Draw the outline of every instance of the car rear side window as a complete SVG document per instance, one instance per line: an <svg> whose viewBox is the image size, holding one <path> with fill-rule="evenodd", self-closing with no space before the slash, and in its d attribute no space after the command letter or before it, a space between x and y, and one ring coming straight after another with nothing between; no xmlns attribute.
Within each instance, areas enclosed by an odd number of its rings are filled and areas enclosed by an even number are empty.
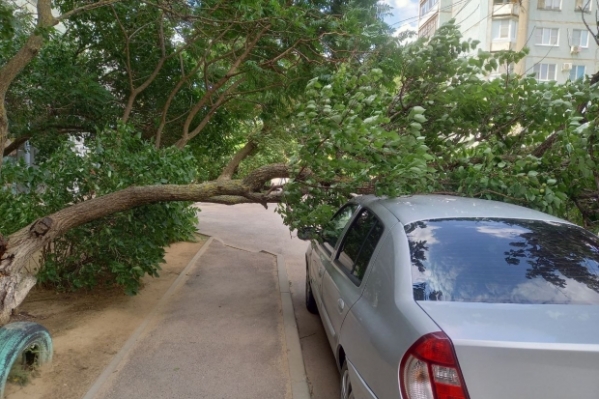
<svg viewBox="0 0 599 399"><path fill-rule="evenodd" d="M359 285L363 278L379 240L383 232L383 226L373 214L366 209L359 214L347 233L343 242L338 258L339 263L344 270L355 284Z"/></svg>
<svg viewBox="0 0 599 399"><path fill-rule="evenodd" d="M544 221L499 219L445 219L415 222L406 227L411 256L413 291L416 300L542 304L599 304L599 238L584 229L571 225Z"/></svg>

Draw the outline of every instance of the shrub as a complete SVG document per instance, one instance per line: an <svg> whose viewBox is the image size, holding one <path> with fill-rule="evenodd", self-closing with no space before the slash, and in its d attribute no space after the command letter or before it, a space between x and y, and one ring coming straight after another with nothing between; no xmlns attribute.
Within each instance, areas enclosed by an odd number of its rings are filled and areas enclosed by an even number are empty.
<svg viewBox="0 0 599 399"><path fill-rule="evenodd" d="M197 172L195 158L186 151L174 148L158 149L144 141L127 126L121 125L115 130L107 130L85 140L85 147L76 152L72 143L65 144L38 167L27 167L23 164L6 165L0 178L0 231L11 234L38 218L59 210L69 205L135 185L168 184L188 184L194 182ZM139 288L141 278L146 274L157 276L164 254L163 247L173 242L192 239L197 221L196 212L190 203L160 203L140 207L106 217L71 230L63 236L46 246L42 254L42 264L37 276L40 283L63 290L89 289L99 284L119 285L129 294L135 294Z"/></svg>

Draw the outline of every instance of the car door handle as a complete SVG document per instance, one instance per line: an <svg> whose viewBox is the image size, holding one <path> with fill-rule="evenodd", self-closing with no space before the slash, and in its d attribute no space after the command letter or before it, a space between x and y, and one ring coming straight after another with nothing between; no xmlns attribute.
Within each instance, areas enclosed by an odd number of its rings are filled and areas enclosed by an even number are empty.
<svg viewBox="0 0 599 399"><path fill-rule="evenodd" d="M337 302L338 308L338 309L340 313L343 312L345 304L343 300L340 297Z"/></svg>

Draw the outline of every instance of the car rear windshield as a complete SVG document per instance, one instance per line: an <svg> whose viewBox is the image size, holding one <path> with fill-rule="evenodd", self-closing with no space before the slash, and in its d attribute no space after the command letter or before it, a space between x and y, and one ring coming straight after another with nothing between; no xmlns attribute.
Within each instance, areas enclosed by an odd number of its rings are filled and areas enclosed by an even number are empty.
<svg viewBox="0 0 599 399"><path fill-rule="evenodd" d="M444 219L416 222L406 226L411 255L414 296L416 300L538 304L599 304L599 238L584 229L571 225L544 221L497 219Z"/></svg>

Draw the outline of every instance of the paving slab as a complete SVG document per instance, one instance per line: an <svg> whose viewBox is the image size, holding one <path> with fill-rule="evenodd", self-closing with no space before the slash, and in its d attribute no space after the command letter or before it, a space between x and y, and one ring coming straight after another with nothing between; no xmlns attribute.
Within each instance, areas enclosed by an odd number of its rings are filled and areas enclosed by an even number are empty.
<svg viewBox="0 0 599 399"><path fill-rule="evenodd" d="M117 366L111 376L105 380L94 399L150 398L173 399L199 398L222 399L291 399L291 384L288 373L287 354L277 271L277 258L267 253L250 252L227 246L214 239L205 252L190 269L186 280L161 309Z"/></svg>

